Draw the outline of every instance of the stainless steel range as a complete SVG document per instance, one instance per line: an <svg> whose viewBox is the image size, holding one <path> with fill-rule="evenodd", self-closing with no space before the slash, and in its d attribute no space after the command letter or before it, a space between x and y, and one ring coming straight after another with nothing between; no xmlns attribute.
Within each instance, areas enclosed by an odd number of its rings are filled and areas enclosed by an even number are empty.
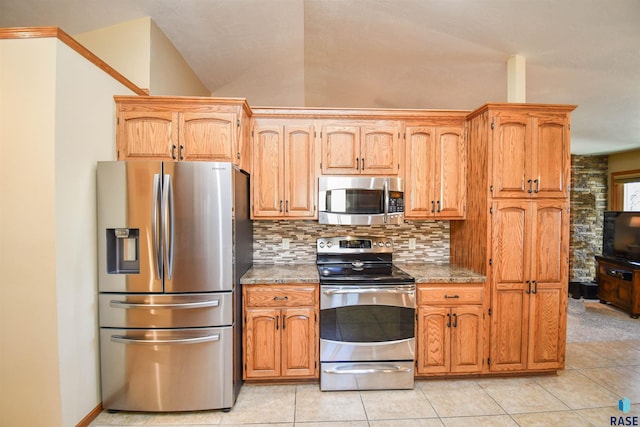
<svg viewBox="0 0 640 427"><path fill-rule="evenodd" d="M320 359L321 365L320 386L322 390L410 389L414 387L415 334L415 323L416 291L414 278L392 264L393 247L390 239L378 237L347 236L317 239L317 262L320 278Z"/></svg>

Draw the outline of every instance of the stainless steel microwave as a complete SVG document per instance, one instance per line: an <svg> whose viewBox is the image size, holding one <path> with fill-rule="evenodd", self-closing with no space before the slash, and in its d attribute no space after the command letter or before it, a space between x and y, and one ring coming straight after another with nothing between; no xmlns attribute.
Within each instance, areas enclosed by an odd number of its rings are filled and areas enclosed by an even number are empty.
<svg viewBox="0 0 640 427"><path fill-rule="evenodd" d="M340 176L320 176L319 184L318 220L320 224L360 225L385 224L399 224L403 222L404 216L404 186L402 178L392 177L362 177Z"/></svg>

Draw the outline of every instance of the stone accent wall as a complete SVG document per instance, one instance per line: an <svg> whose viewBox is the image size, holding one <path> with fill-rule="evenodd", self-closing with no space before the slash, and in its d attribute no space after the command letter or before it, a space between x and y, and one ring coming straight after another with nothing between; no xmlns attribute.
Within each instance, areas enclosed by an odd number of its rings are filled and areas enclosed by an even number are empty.
<svg viewBox="0 0 640 427"><path fill-rule="evenodd" d="M572 155L571 160L571 194L570 201L571 205L570 226L570 261L569 280L577 282L590 282L595 280L596 268L595 255L601 254L602 248L603 214L607 207L608 187L608 156L584 156Z"/></svg>
<svg viewBox="0 0 640 427"><path fill-rule="evenodd" d="M450 232L449 221L407 221L399 225L369 226L353 226L321 225L316 221L288 220L286 221L253 221L254 243L253 264L316 263L316 239L320 237L328 237L348 235L359 235L384 236L392 239L394 246L394 262L424 262L449 263L449 248ZM410 250L408 241L411 237L416 238L416 249ZM282 249L282 239L290 239L289 249Z"/></svg>

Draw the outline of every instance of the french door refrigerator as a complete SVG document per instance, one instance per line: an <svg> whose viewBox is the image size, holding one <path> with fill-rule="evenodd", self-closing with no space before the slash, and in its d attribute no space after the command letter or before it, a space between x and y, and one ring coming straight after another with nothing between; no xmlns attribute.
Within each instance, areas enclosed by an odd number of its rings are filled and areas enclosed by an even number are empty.
<svg viewBox="0 0 640 427"><path fill-rule="evenodd" d="M252 226L249 219L249 176L229 163L193 162L119 161L97 163L99 310L102 400L104 409L153 412L216 409L229 410L234 404L242 382L241 353L241 295L239 279L252 265Z"/></svg>

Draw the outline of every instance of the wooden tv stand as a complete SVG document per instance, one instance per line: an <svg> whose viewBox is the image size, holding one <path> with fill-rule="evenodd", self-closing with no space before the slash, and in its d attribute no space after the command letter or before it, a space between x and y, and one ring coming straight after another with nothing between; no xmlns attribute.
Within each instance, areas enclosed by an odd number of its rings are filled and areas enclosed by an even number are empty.
<svg viewBox="0 0 640 427"><path fill-rule="evenodd" d="M638 318L640 315L640 265L619 259L596 256L598 266L596 275L596 279L598 284L598 297L601 303L610 303L629 313L631 318Z"/></svg>

